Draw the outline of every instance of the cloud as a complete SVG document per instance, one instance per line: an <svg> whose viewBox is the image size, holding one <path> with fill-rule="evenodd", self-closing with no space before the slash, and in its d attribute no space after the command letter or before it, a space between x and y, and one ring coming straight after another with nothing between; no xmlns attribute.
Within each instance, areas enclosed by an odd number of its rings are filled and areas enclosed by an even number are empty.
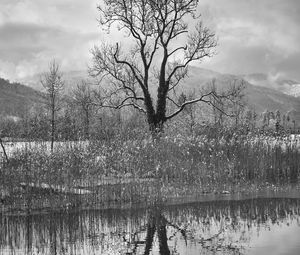
<svg viewBox="0 0 300 255"><path fill-rule="evenodd" d="M278 63L285 62L291 69L287 70L287 75L295 75L300 79L300 74L296 75L296 69L299 69L299 65L287 64L293 62L294 56L300 54L299 40L300 42L300 34L299 30L300 18L298 14L300 11L300 2L297 0L288 0L284 1L278 0L262 0L258 1L234 0L225 1L219 0L204 0L200 2L200 8L207 12L202 16L207 19L211 23L219 38L218 54L215 60L210 60L206 65L217 70L241 73L260 72L269 72L279 67Z"/></svg>
<svg viewBox="0 0 300 255"><path fill-rule="evenodd" d="M300 83L300 76L299 72L300 66L300 52L296 53L298 54L293 54L293 55L287 58L281 59L274 64L274 69L276 72L280 72L281 71L289 74L292 79L294 78L295 79Z"/></svg>
<svg viewBox="0 0 300 255"><path fill-rule="evenodd" d="M89 32L96 27L96 19L98 15L96 8L98 0L91 0L87 1L77 0L53 0L49 1L43 0L1 0L0 9L0 17L5 20L6 23L29 23L47 26L60 27L78 31L82 31Z"/></svg>
<svg viewBox="0 0 300 255"><path fill-rule="evenodd" d="M33 0L1 0L0 7L0 51L1 59L0 63L1 75L12 80L17 80L27 75L29 76L37 72L44 71L48 66L49 61L54 58L58 59L65 70L76 69L85 69L91 57L90 52L91 47L99 41L100 35L96 19L98 14L96 8L97 4L97 0L84 1L80 0L53 0L49 1Z"/></svg>
<svg viewBox="0 0 300 255"><path fill-rule="evenodd" d="M47 50L52 46L48 42L53 38L60 38L63 36L63 32L58 29L31 24L15 23L10 23L4 25L0 27L0 33L2 37L0 44L0 53L3 60L8 61L15 63L21 60L34 58L36 54L42 51Z"/></svg>
<svg viewBox="0 0 300 255"><path fill-rule="evenodd" d="M55 58L62 63L62 68L68 70L76 68L81 69L86 68L87 63L89 56L89 50L94 42L96 42L99 36L97 33L84 33L69 31L59 27L52 27L33 24L15 23L9 23L0 27L0 34L4 36L0 43L0 53L2 61L0 67L5 70L5 65L10 64L7 66L15 65L15 72L14 76L9 78L14 79L23 78L26 74L31 75L35 72L39 72L43 71L43 68L47 68L49 60ZM11 77L12 71L11 70L9 75Z"/></svg>
<svg viewBox="0 0 300 255"><path fill-rule="evenodd" d="M106 37L99 27L97 20L99 14L96 7L101 0L91 0L87 1L79 0L1 0L0 7L0 51L1 59L0 64L1 76L6 72L6 77L13 80L37 72L44 71L48 66L48 62L54 57L58 59L65 70L78 69L85 69L91 58L90 50L94 44L100 44L101 38ZM299 66L300 46L299 48L300 34L299 28L300 20L300 0L295 0L200 0L199 5L199 10L202 14L204 23L209 25L216 33L219 39L218 54L204 62L201 66L223 72L231 73L272 72L285 72L288 77L300 80ZM111 40L120 40L119 34L114 32L110 36Z"/></svg>

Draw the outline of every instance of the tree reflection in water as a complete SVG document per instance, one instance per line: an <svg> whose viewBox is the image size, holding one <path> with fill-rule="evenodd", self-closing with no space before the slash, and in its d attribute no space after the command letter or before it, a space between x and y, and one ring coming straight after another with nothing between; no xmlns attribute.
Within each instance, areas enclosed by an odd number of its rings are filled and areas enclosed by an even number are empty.
<svg viewBox="0 0 300 255"><path fill-rule="evenodd" d="M134 247L130 253L131 254L136 254L137 248L139 244L145 244L145 246L144 255L149 255L152 250L152 245L153 247L155 233L157 233L158 244L159 248L159 252L160 254L169 255L170 253L169 247L168 244L168 240L170 240L170 236L168 239L167 232L167 226L171 226L181 232L183 237L185 238L186 237L185 232L185 230L181 229L177 226L171 223L164 217L162 213L161 208L157 207L159 208L152 208L148 217L148 221L146 227L146 237L144 242L137 240L139 241L134 240L131 242L127 242L127 244L132 245L132 243ZM136 237L137 232L132 236ZM126 253L129 254L129 252Z"/></svg>
<svg viewBox="0 0 300 255"><path fill-rule="evenodd" d="M235 201L220 201L195 203L180 205L155 207L150 210L143 209L129 210L93 210L77 212L56 212L40 214L18 216L0 215L0 254L139 254L202 254L212 254L216 253L223 254L240 254L257 234L272 229L277 225L281 226L289 224L294 225L299 225L300 217L300 199L262 199Z"/></svg>

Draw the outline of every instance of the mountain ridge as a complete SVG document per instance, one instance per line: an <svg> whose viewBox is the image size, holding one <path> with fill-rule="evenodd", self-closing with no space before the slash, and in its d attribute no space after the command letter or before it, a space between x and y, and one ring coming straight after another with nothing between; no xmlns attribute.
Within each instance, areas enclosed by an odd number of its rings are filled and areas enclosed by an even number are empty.
<svg viewBox="0 0 300 255"><path fill-rule="evenodd" d="M243 75L224 74L214 71L193 66L190 66L188 75L183 82L186 83L182 87L182 91L186 90L192 92L198 92L202 88L208 85L213 80L215 80L216 85L219 89L228 86L236 81L236 80L244 82L246 98L249 108L254 110L259 114L267 110L272 111L280 110L284 114L291 111L295 120L300 124L300 97L292 96L282 89L277 89L282 87L281 83L285 86L297 86L293 80L287 79L277 79L276 86L268 83L264 84L264 82L268 81L268 75L260 73L255 74ZM88 73L84 71L72 71L64 74L67 88L65 91L69 93L74 86L83 79L88 79ZM252 84L249 79L257 79ZM35 79L35 84L37 84L39 80ZM31 84L27 82L28 85L33 85ZM295 87L296 90L299 87Z"/></svg>
<svg viewBox="0 0 300 255"><path fill-rule="evenodd" d="M21 117L28 113L28 112L33 105L40 102L42 94L41 92L37 91L30 87L19 83L12 83L7 80L0 78L0 115L4 116Z"/></svg>
<svg viewBox="0 0 300 255"><path fill-rule="evenodd" d="M296 97L300 97L300 82L296 81L292 79L289 79L285 77L275 76L270 75L261 73L252 73L254 74L241 75L242 78L250 83L254 85L263 87L272 88L281 92L285 94L290 95Z"/></svg>

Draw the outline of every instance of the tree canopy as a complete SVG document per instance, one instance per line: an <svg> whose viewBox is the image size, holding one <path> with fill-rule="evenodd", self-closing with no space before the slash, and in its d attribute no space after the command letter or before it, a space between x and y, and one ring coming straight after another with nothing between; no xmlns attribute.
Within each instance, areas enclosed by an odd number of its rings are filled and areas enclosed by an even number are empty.
<svg viewBox="0 0 300 255"><path fill-rule="evenodd" d="M161 1L155 0L104 0L102 4L97 7L101 14L99 22L104 30L112 31L116 28L120 31L120 35L125 36L132 41L131 48L127 51L120 43L110 44L105 43L93 49L93 65L91 69L91 74L100 78L100 81L105 82L107 91L101 103L103 107L121 108L131 106L146 114L149 126L152 131L161 131L165 122L180 113L187 105L201 101L207 101L214 92L210 91L190 100L179 103L172 96L173 92L182 84L182 80L186 77L189 64L195 61L200 61L207 57L211 57L217 44L214 33L209 28L204 26L197 12L198 0L165 0ZM174 112L167 111L168 103L173 104ZM156 97L152 95L153 87L157 89ZM188 24L195 24L192 29Z"/></svg>

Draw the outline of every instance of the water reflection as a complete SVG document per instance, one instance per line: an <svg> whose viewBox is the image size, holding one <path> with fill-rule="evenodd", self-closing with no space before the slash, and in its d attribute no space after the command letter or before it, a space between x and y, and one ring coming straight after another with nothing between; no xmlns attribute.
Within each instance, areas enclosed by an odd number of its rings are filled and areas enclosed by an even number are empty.
<svg viewBox="0 0 300 255"><path fill-rule="evenodd" d="M267 242L267 238L271 235L274 240L274 247L278 244L276 239L282 230L291 236L297 235L293 231L300 235L300 199L265 199L264 198L238 201L220 201L196 203L172 206L156 207L151 209L119 210L68 212L55 212L44 214L17 216L10 216L0 215L0 254L7 254L153 254L260 254L265 254L265 250L261 249L260 245ZM299 241L284 248L295 250L296 254L300 254Z"/></svg>

